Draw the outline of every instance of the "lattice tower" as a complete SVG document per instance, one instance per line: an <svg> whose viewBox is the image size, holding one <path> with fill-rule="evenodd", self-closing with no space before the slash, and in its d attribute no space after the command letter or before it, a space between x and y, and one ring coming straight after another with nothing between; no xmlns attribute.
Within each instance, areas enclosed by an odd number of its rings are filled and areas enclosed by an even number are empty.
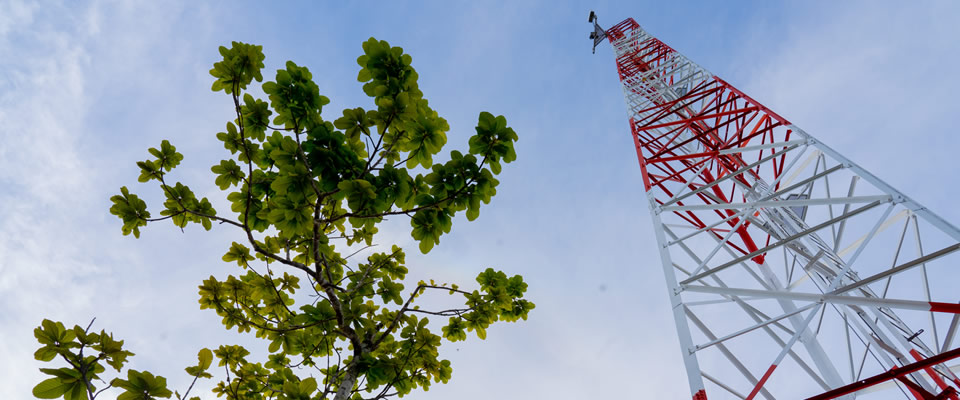
<svg viewBox="0 0 960 400"><path fill-rule="evenodd" d="M612 44L627 107L632 140L637 153L690 390L694 400L711 397L751 399L846 398L954 399L960 380L946 361L960 356L957 341L960 289L960 230L785 119L644 31L632 18L602 30L592 12L594 48L605 40ZM923 176L937 187L951 187L953 175Z"/></svg>

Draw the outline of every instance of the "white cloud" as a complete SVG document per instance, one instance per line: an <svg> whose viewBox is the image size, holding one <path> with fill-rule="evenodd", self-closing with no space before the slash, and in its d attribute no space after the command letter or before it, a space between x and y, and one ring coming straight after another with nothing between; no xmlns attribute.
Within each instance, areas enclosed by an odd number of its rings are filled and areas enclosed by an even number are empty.
<svg viewBox="0 0 960 400"><path fill-rule="evenodd" d="M112 93L109 87L147 91L138 93L149 98L151 82L133 80L127 67L141 67L136 73L162 76L164 65L153 66L137 63L169 33L172 20L180 17L176 7L147 4L99 2L75 7L69 4L4 2L0 7L0 90L0 197L0 299L0 326L4 326L0 358L19 361L0 364L5 383L0 389L0 398L22 398L42 379L32 355L37 346L31 332L44 316L83 326L94 316L100 317L94 328L139 336L150 330L150 324L130 324L140 318L135 311L153 303L165 286L165 280L144 280L144 249L130 245L130 239L121 237L115 220L105 217L109 195L116 190L117 160L111 157L122 115L109 115L122 110L106 110L102 105ZM117 25L131 24L147 13L155 24L127 30L116 30ZM193 304L193 292L180 301ZM129 170L133 163L126 157L122 163ZM124 40L112 39L121 34Z"/></svg>
<svg viewBox="0 0 960 400"><path fill-rule="evenodd" d="M146 156L145 148L169 137L186 157L179 176L200 192L211 185L207 167L224 151L212 137L229 117L229 104L209 92L208 70L220 42L253 33L275 41L274 30L293 30L278 36L301 38L312 26L253 26L252 18L238 16L229 24L213 24L214 11L161 3L98 2L78 9L64 5L0 2L0 54L17 54L0 59L0 245L0 326L4 326L0 358L19 362L0 364L1 398L22 398L39 379L30 329L44 316L82 324L97 315L97 326L116 333L136 354L136 367L167 375L172 387L183 388L181 368L193 361L196 348L243 339L223 332L212 313L197 310L195 284L207 276L234 272L218 258L235 233L219 225L209 234L189 229L184 236L168 225L148 228L141 241L119 235L118 222L106 213L108 196L135 179L133 160ZM433 28L421 43L407 44L420 71L447 69L422 78L423 88L459 133L470 134L479 108L505 114L520 135L518 163L505 166L499 194L475 222L456 221L456 227L428 257L421 257L409 237L405 219L382 230L381 244L403 243L418 274L469 283L479 270L488 266L524 275L537 306L528 322L494 327L487 342L446 345L442 356L454 359L454 381L417 397L487 398L494 393L512 397L685 397L687 390L651 233L621 104L607 104L620 95L612 60L596 61L609 51L590 56L585 34L580 44L559 43L553 34L586 27L583 16L573 28L557 8L546 18L533 7L513 5L445 20L428 15L404 23ZM958 86L945 65L956 64L956 36L948 10L876 9L858 4L831 11L803 10L737 53L733 81L750 94L871 169L872 152L895 148L917 153L924 143L892 142L843 147L877 132L922 127L922 140L934 140L935 130L955 109L948 97ZM305 54L320 59L310 68L318 78L338 70L317 54L347 54L350 69L359 43L344 43L342 49ZM945 146L927 159L911 158L918 165L934 166L949 149ZM342 21L362 13L331 11L324 18ZM133 191L155 200L157 191L137 186ZM893 165L882 176L912 173ZM948 192L929 197L948 205ZM888 118L871 122L866 116L883 114ZM463 146L466 137L457 137L450 145ZM279 56L300 61L300 53ZM704 65L723 76L720 66ZM878 21L898 21L891 28ZM864 149L861 157L846 151Z"/></svg>
<svg viewBox="0 0 960 400"><path fill-rule="evenodd" d="M88 304L92 285L82 285L86 290L77 291L69 299L50 295L49 290L65 292L66 288L74 287L79 276L95 276L102 270L90 262L74 233L79 229L70 210L89 206L89 198L82 189L91 172L79 161L75 148L86 100L82 93L84 85L82 69L88 60L86 52L77 44L83 38L54 30L34 15L42 12L37 4L7 3L0 29L3 34L0 53L18 55L6 59L3 66L3 93L0 98L0 184L7 188L0 196L0 276L0 297L4 298L0 314L4 326L16 326L0 345L0 358L21 360L33 358L30 327L39 323L37 315L47 315L63 309ZM30 389L24 385L36 378L36 372L9 364L1 372L12 382L1 389L3 396L11 398ZM62 7L50 6L45 12L65 12ZM61 193L75 193L65 198Z"/></svg>
<svg viewBox="0 0 960 400"><path fill-rule="evenodd" d="M955 94L960 86L952 71L960 61L960 30L953 18L960 10L956 2L929 2L922 5L902 3L845 2L829 7L813 7L789 10L802 17L777 26L765 25L766 30L754 29L754 46L732 57L737 61L732 72L748 93L872 172L951 220L960 218L947 194L929 186L929 180L916 178L937 176L952 169L952 146L940 144L956 143L955 136L949 128L950 118L960 110Z"/></svg>

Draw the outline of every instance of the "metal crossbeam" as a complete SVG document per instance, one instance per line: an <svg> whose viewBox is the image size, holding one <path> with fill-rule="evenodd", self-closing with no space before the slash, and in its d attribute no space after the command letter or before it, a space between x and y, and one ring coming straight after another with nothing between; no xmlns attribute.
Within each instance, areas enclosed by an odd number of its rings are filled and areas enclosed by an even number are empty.
<svg viewBox="0 0 960 400"><path fill-rule="evenodd" d="M751 297L819 302L848 305L871 306L877 307L898 308L912 310L942 312L954 314L960 313L960 305L946 304L942 303L934 304L930 302L898 299L876 298L842 295L805 293L784 291L777 291L735 288L723 288L695 285L682 285L681 289L685 291L726 295L733 295L743 297Z"/></svg>
<svg viewBox="0 0 960 400"><path fill-rule="evenodd" d="M890 195L877 195L875 196L861 196L841 198L831 198L796 200L773 200L744 203L729 203L677 206L660 207L664 211L682 211L740 209L749 208L777 208L803 206L825 205L834 204L851 204L868 203L877 201L884 202L892 200Z"/></svg>

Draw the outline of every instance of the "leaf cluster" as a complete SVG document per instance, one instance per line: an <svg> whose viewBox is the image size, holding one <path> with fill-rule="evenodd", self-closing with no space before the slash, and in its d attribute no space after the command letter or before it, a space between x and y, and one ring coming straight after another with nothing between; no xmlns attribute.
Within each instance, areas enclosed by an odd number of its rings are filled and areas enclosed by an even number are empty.
<svg viewBox="0 0 960 400"><path fill-rule="evenodd" d="M168 182L168 176L184 159L167 140L149 151L152 158L137 163L140 182L157 182L165 197L159 217L152 219L144 201L123 186L109 210L123 221L122 233L139 237L141 226L168 219L181 229L194 222L209 230L215 222L236 228L246 236L246 242L232 242L221 259L238 265L242 272L222 278L211 276L199 286L200 306L217 314L225 328L250 333L264 340L269 354L267 360L248 360L249 350L228 344L200 354L200 365L186 368L195 379L212 376L205 372L215 356L226 375L213 391L229 399L338 399L401 396L451 378L451 362L439 358L439 346L445 341L465 340L469 331L483 340L491 323L524 319L535 306L524 297L527 286L522 277L488 269L477 276L477 290L461 290L457 285L420 282L415 286L405 284L408 271L404 251L395 245L387 252L373 252L359 262L341 254L342 249L373 247L380 223L392 216L410 218L410 233L422 253L428 253L451 229L458 212L472 221L495 194L503 164L517 160L514 145L518 137L504 117L481 111L474 134L466 139L466 151L450 150L444 161L436 161L448 143L449 124L430 106L419 86L411 56L389 43L372 38L364 43L357 77L373 106L346 109L331 122L321 115L330 100L321 94L308 68L289 61L261 86L268 99L261 99L246 91L252 81L263 82L264 55L260 46L234 42L230 48L220 47L222 57L210 72L215 79L212 90L224 92L232 101L232 117L216 136L230 155L211 167L216 187L225 193L232 215L219 215L209 202L180 182ZM163 378L131 370L126 380L115 380L117 386L143 397L167 395ZM430 291L460 296L460 304L437 310L420 309L417 300ZM429 316L446 318L437 335ZM318 378L298 376L301 368L313 368Z"/></svg>
<svg viewBox="0 0 960 400"><path fill-rule="evenodd" d="M42 362L51 362L58 358L67 365L60 368L41 368L40 371L52 377L42 381L34 387L33 394L36 398L47 399L63 398L67 400L92 400L110 387L124 389L116 398L120 400L149 400L159 398L170 398L174 393L167 388L166 379L162 376L156 376L149 372L127 369L126 380L116 376L98 391L96 382L107 383L102 376L106 371L106 365L119 374L134 353L124 349L122 340L115 340L113 336L104 331L92 332L77 325L68 330L63 323L44 319L39 327L34 330L35 337L42 346L35 353L35 358ZM187 373L196 378L208 378L213 377L207 371L213 356L210 350L202 349L199 354L199 365L186 368ZM177 399L184 400L190 389L183 396L176 394Z"/></svg>

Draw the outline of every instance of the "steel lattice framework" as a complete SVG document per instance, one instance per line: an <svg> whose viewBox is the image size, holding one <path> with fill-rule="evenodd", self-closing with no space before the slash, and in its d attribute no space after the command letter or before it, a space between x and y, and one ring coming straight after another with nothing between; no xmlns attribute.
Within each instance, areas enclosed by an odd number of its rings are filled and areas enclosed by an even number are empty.
<svg viewBox="0 0 960 400"><path fill-rule="evenodd" d="M594 48L605 39L612 44L628 110L632 140L637 152L692 399L721 398L764 399L891 398L956 400L960 380L945 362L960 355L957 343L960 289L960 230L723 80L715 76L643 30L632 18L602 30L592 12ZM923 177L943 185L952 175Z"/></svg>

